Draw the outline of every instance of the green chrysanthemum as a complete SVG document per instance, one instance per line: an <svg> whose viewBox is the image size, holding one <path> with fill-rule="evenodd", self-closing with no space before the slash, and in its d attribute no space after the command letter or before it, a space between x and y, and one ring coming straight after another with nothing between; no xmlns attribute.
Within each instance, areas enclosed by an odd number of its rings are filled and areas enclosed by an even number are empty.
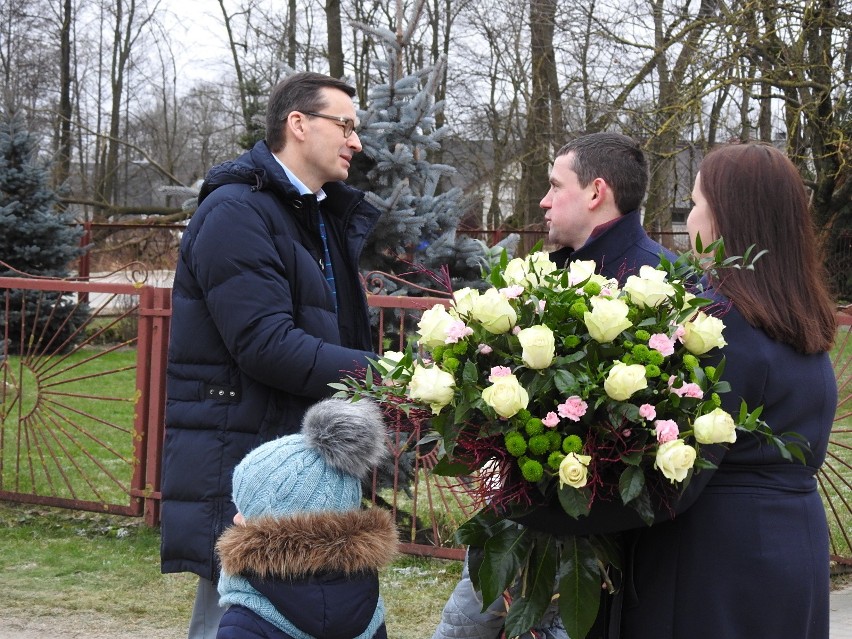
<svg viewBox="0 0 852 639"><path fill-rule="evenodd" d="M575 335L569 335L563 339L564 345L568 348L573 348L579 345L581 340L579 336Z"/></svg>
<svg viewBox="0 0 852 639"><path fill-rule="evenodd" d="M649 361L650 349L646 345L642 344L636 344L631 350L634 357L637 362L642 363Z"/></svg>
<svg viewBox="0 0 852 639"><path fill-rule="evenodd" d="M572 304L569 311L571 316L577 319L582 320L584 316L589 310L586 304L582 300L578 300Z"/></svg>
<svg viewBox="0 0 852 639"><path fill-rule="evenodd" d="M658 365L653 364L649 364L645 366L645 374L647 378L654 378L660 376L661 370Z"/></svg>
<svg viewBox="0 0 852 639"><path fill-rule="evenodd" d="M525 430L528 436L532 437L533 436L542 434L544 431L544 426L539 418L532 417L525 423Z"/></svg>
<svg viewBox="0 0 852 639"><path fill-rule="evenodd" d="M566 456L560 452L556 451L551 453L548 457L547 463L549 467L555 471L557 471L562 461Z"/></svg>
<svg viewBox="0 0 852 639"><path fill-rule="evenodd" d="M536 455L542 455L548 451L550 442L548 437L543 434L538 434L530 438L528 445L530 453Z"/></svg>
<svg viewBox="0 0 852 639"><path fill-rule="evenodd" d="M716 373L716 368L713 366L707 366L703 369L705 373L708 378L712 379L715 377Z"/></svg>
<svg viewBox="0 0 852 639"><path fill-rule="evenodd" d="M546 434L550 443L549 444L549 450L553 451L557 451L561 450L562 442L563 439L560 433L555 430L549 430Z"/></svg>
<svg viewBox="0 0 852 639"><path fill-rule="evenodd" d="M588 296L592 297L598 295L602 289L601 285L595 282L589 281L584 285L583 290Z"/></svg>
<svg viewBox="0 0 852 639"><path fill-rule="evenodd" d="M637 340L643 341L647 342L650 338L650 333L644 329L640 329L636 331L635 336Z"/></svg>
<svg viewBox="0 0 852 639"><path fill-rule="evenodd" d="M452 348L453 353L457 355L464 355L467 351L468 346L467 342L463 341L458 341Z"/></svg>
<svg viewBox="0 0 852 639"><path fill-rule="evenodd" d="M718 393L714 392L711 395L711 400L713 404L717 407L720 407L722 402L721 403L721 398Z"/></svg>
<svg viewBox="0 0 852 639"><path fill-rule="evenodd" d="M525 454L527 450L527 443L523 436L518 431L513 431L506 434L504 438L504 443L507 451L515 457L519 457Z"/></svg>
<svg viewBox="0 0 852 639"><path fill-rule="evenodd" d="M696 368L699 364L698 359L694 355L690 354L685 354L683 357L683 363L686 368L691 369Z"/></svg>
<svg viewBox="0 0 852 639"><path fill-rule="evenodd" d="M521 466L521 472L525 480L534 483L540 481L543 476L543 467L541 463L535 460L529 459Z"/></svg>
<svg viewBox="0 0 852 639"><path fill-rule="evenodd" d="M583 444L582 439L577 435L572 434L565 437L562 444L562 451L567 454L574 453L578 453L582 450Z"/></svg>
<svg viewBox="0 0 852 639"><path fill-rule="evenodd" d="M447 357L445 356L443 360L443 368L448 371L452 373L456 371L460 364L460 362L457 358L453 357Z"/></svg>
<svg viewBox="0 0 852 639"><path fill-rule="evenodd" d="M664 357L661 352L655 350L651 350L648 357L648 363L659 366L664 362Z"/></svg>

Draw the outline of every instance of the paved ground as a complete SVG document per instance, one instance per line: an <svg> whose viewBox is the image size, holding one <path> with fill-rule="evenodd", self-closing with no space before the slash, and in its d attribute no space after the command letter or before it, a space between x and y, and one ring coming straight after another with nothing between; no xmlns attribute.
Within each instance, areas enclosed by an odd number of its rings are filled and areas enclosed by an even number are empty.
<svg viewBox="0 0 852 639"><path fill-rule="evenodd" d="M852 583L844 588L831 592L831 614L830 639L852 639Z"/></svg>

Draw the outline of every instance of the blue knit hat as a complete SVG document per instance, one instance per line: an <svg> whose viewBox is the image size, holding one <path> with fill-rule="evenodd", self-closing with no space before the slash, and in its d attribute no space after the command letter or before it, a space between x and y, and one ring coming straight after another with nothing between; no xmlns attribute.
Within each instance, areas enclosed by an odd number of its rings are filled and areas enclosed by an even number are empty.
<svg viewBox="0 0 852 639"><path fill-rule="evenodd" d="M327 399L313 405L305 414L300 433L282 437L264 444L250 452L236 467L233 476L233 502L246 519L267 515L279 517L305 511L339 511L359 508L361 500L361 479L380 462L386 451L386 432L381 410L373 401L364 398L356 402L339 399Z"/></svg>

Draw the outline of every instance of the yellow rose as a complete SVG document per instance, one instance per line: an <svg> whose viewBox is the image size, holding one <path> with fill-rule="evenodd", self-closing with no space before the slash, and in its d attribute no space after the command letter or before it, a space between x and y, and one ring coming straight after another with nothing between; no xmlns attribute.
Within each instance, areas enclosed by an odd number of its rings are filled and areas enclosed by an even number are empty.
<svg viewBox="0 0 852 639"><path fill-rule="evenodd" d="M518 411L527 407L529 400L529 396L527 392L519 383L514 374L494 378L493 384L482 391L483 401L494 409L497 414L505 418L513 417Z"/></svg>
<svg viewBox="0 0 852 639"><path fill-rule="evenodd" d="M618 401L623 401L631 397L634 393L647 387L647 381L645 375L645 367L638 364L629 365L619 362L612 367L604 383L604 389L608 396Z"/></svg>
<svg viewBox="0 0 852 639"><path fill-rule="evenodd" d="M465 287L453 293L453 300L450 314L456 317L468 317L472 312L474 300L479 296L479 291L469 287Z"/></svg>
<svg viewBox="0 0 852 639"><path fill-rule="evenodd" d="M560 464L558 472L560 483L560 487L566 484L578 489L584 487L587 482L587 472L588 466L591 460L591 456L569 453L565 457Z"/></svg>
<svg viewBox="0 0 852 639"><path fill-rule="evenodd" d="M687 350L696 355L700 355L714 348L723 347L727 344L722 335L724 328L723 322L719 319L699 311L693 320L684 323L684 331L683 343Z"/></svg>
<svg viewBox="0 0 852 639"><path fill-rule="evenodd" d="M473 319L481 323L486 330L493 334L504 334L513 328L517 320L517 314L506 297L494 288L490 288L484 293L473 299L471 315Z"/></svg>
<svg viewBox="0 0 852 639"><path fill-rule="evenodd" d="M726 442L733 443L736 441L736 425L730 414L719 408L715 408L713 411L697 418L693 425L696 441L702 444L714 444Z"/></svg>
<svg viewBox="0 0 852 639"><path fill-rule="evenodd" d="M629 309L626 303L621 300L602 297L595 297L591 299L592 311L584 313L584 322L592 338L601 343L610 342L623 331L633 325L627 318Z"/></svg>
<svg viewBox="0 0 852 639"><path fill-rule="evenodd" d="M688 472L693 466L696 459L696 452L694 448L685 444L683 440L679 439L675 439L661 444L658 448L655 461L655 468L661 471L666 478L670 479L672 483L679 482L684 480Z"/></svg>
<svg viewBox="0 0 852 639"><path fill-rule="evenodd" d="M411 399L429 404L434 414L438 414L442 408L450 403L454 395L455 381L453 376L436 366L425 367L415 364L413 373L408 386L408 394Z"/></svg>
<svg viewBox="0 0 852 639"><path fill-rule="evenodd" d="M447 311L445 307L441 304L436 304L430 309L424 311L418 324L418 342L429 349L445 344L449 327L456 320Z"/></svg>
<svg viewBox="0 0 852 639"><path fill-rule="evenodd" d="M520 331L517 336L522 348L522 359L525 365L532 369L543 369L549 367L555 356L555 339L552 330L544 325L536 325Z"/></svg>
<svg viewBox="0 0 852 639"><path fill-rule="evenodd" d="M639 276L630 275L627 279L623 290L630 295L631 300L639 307L656 307L675 293L674 287L666 281L666 273L646 265L640 268Z"/></svg>

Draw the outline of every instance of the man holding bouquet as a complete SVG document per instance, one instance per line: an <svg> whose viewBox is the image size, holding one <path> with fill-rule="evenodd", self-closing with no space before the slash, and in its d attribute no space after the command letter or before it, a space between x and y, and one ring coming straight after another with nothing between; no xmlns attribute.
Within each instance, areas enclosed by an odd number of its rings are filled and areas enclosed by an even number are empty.
<svg viewBox="0 0 852 639"><path fill-rule="evenodd" d="M648 184L648 165L642 149L634 140L621 134L605 132L582 135L559 149L550 174L550 188L540 203L548 230L548 243L559 248L550 253L550 259L561 269L576 260L593 260L600 274L623 283L628 276L637 274L642 266L658 266L661 253L674 260L674 255L649 237L642 227L640 208ZM467 571L467 561L462 577L446 604L432 639L496 639L501 634L507 606L501 597L482 612L482 600L475 591ZM541 622L528 634L529 638L568 639L553 602ZM589 637L596 639L607 637L606 620L610 609L606 597ZM535 528L535 521L524 521L525 525Z"/></svg>

